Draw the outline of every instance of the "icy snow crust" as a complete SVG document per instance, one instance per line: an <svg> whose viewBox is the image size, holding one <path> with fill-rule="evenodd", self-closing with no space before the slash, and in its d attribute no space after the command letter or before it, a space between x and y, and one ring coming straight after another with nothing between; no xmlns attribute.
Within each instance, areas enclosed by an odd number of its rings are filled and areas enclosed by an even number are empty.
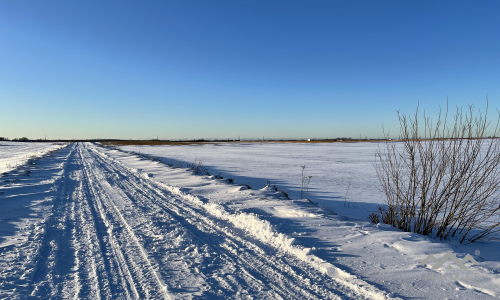
<svg viewBox="0 0 500 300"><path fill-rule="evenodd" d="M479 245L482 254L474 254L476 247L457 247L447 243L439 243L425 237L397 231L382 225L376 226L355 218L332 214L330 210L299 200L288 200L269 186L248 190L243 184L230 184L226 180L204 174L195 174L184 168L172 168L157 160L86 143L75 143L49 156L19 168L0 179L0 260L0 299L30 298L133 299L406 299L414 298L441 299L489 299L500 296L498 251L490 251L491 245ZM450 250L461 259L469 252L480 264L469 269L477 272L476 279L428 280L424 276L432 265L420 266L420 262L430 253L439 258ZM23 171L30 167L30 175Z"/></svg>

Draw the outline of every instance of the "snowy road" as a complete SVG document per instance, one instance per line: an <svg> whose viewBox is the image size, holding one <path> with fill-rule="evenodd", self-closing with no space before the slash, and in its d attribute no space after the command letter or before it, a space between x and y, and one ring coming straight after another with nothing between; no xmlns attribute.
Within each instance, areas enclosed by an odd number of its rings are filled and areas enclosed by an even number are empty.
<svg viewBox="0 0 500 300"><path fill-rule="evenodd" d="M225 218L219 218L200 206L171 191L167 186L157 183L126 167L88 144L78 143L67 147L50 160L60 165L62 173L55 183L54 197L40 204L51 209L43 220L32 220L33 232L15 237L16 247L1 247L0 263L15 255L25 257L24 263L4 268L0 272L3 283L0 287L0 298L18 295L40 298L120 299L230 299L237 298L308 299L383 298L382 294L370 293L327 275L295 256L268 245L237 228Z"/></svg>

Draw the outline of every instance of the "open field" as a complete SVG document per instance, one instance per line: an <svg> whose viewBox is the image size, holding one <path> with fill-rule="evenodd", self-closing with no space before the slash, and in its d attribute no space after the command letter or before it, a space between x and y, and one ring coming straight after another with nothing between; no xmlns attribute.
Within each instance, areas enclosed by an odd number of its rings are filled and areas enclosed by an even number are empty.
<svg viewBox="0 0 500 300"><path fill-rule="evenodd" d="M208 300L479 300L500 299L500 25L500 1L198 1L26 1L0 0L0 300L50 299L119 300L193 299Z"/></svg>
<svg viewBox="0 0 500 300"><path fill-rule="evenodd" d="M230 143L196 145L192 144L177 147L163 146L136 146L120 147L124 150L147 154L153 157L159 157L175 166L181 164L185 167L188 163L201 162L213 175L220 174L226 178L231 178L240 184L248 184L255 189L262 188L269 181L288 192L293 199L300 199L301 181L301 166L306 165L307 175L312 176L309 186L308 198L335 209L339 213L364 218L367 212L363 207L371 207L375 209L374 204L382 204L385 196L380 192L375 170L373 164L375 160L374 153L379 148L379 143L270 143L241 143ZM345 208L344 203L346 199L359 208Z"/></svg>
<svg viewBox="0 0 500 300"><path fill-rule="evenodd" d="M24 164L28 159L32 158L39 157L50 151L60 148L64 143L42 143L20 142L0 141L0 173L7 172L11 170L20 165Z"/></svg>
<svg viewBox="0 0 500 300"><path fill-rule="evenodd" d="M257 140L253 141L234 141L230 140L224 141L225 140L215 141L199 141L173 141L151 140L120 140L105 142L101 143L107 145L122 146L146 146L177 145L179 146L184 145L196 145L219 144L249 144L247 143L256 144L281 143L303 143L307 144L326 143L372 143L377 142L383 140L356 140L328 139L326 140L309 140L311 141L303 140L269 140L261 141Z"/></svg>
<svg viewBox="0 0 500 300"><path fill-rule="evenodd" d="M417 234L401 232L385 224L374 225L365 220L362 206L383 201L373 188L373 171L370 167L372 144L322 144L243 144L169 147L133 146L123 147L125 151L89 143L74 143L50 155L21 166L0 179L0 298L165 299L410 299L418 298L492 299L500 295L498 243L460 245L453 241L444 243ZM275 180L280 187L292 187L303 162L318 182L333 184L342 178L352 186L352 203L338 211L302 200L292 191L290 200L270 186L258 183L265 179ZM435 262L420 263L430 254L439 259L449 252L461 259L470 253L478 265L466 261L467 273L448 269L430 270ZM192 154L204 157L211 174L169 165L173 154L179 163L181 152L191 159ZM313 187L311 199L321 199L327 204L343 203L342 197L328 200L330 196L322 195L320 187ZM228 182L228 177L215 176L213 169L234 178L234 183ZM159 159L145 153L146 148L164 156ZM249 190L243 181L252 179L253 187ZM336 167L336 175L324 171ZM453 268L455 263L448 261L445 266ZM273 177L284 174L279 180Z"/></svg>
<svg viewBox="0 0 500 300"><path fill-rule="evenodd" d="M176 167L202 163L204 168L212 175L217 175L225 180L232 179L236 184L249 185L255 190L259 190L269 182L277 185L279 190L284 189L292 199L300 199L301 181L301 166L306 165L307 174L312 176L307 197L318 203L317 207L327 213L336 213L340 220L351 221L358 226L369 226L366 216L380 204L384 203L385 195L381 192L374 166L375 153L379 148L379 143L340 143L320 144L246 143L242 142L237 144L187 145L178 147L162 146L155 147L145 146L132 146L119 148L129 152L140 153L143 157L169 164ZM371 259L363 258L369 253L378 252L376 261L384 261L385 254L395 260L393 253L385 253L387 249L393 247L405 250L398 255L417 262L417 257L443 251L433 248L445 246L431 239L412 234L408 236L401 232L396 234L392 228L381 225L385 229L379 232L382 236L378 243L384 248L371 249L368 253L364 250L374 237L370 234L358 236L355 240L349 239L339 243L342 249L366 262ZM480 251L482 259L491 260L490 264L498 268L499 255L494 252L498 242L492 242L486 245L476 244L465 246L459 244L456 240L444 242L451 243L453 249L462 253ZM387 279L387 271L365 265L358 266L360 260L339 258L340 262L359 273L370 272L370 278L383 285ZM336 241L345 234L339 228L322 223L320 228L313 224L315 239L319 236L329 242ZM418 266L414 269L405 262L394 262L393 266L398 265L393 271L397 276L390 279L403 285L404 280L412 281L412 275L404 274L420 270ZM282 217L301 216L301 213L282 209L276 206L261 208L248 208L253 212L259 212L265 215ZM170 177L169 183L181 186L185 184ZM202 184L192 189L203 193L205 189ZM243 206L251 205L246 200L239 202ZM418 244L419 250L413 249ZM277 192L283 200L283 195ZM216 198L220 199L219 193ZM371 228L369 232L374 233Z"/></svg>

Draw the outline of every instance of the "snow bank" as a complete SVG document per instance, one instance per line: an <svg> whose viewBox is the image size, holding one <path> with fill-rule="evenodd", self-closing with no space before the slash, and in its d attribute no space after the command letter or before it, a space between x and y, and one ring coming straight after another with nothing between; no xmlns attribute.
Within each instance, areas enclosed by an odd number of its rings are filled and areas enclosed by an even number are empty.
<svg viewBox="0 0 500 300"><path fill-rule="evenodd" d="M2 141L0 144L0 173L8 172L14 169L27 162L31 158L40 157L51 151L59 149L65 146L66 144L59 143L19 142L10 142Z"/></svg>
<svg viewBox="0 0 500 300"><path fill-rule="evenodd" d="M309 264L314 268L323 273L328 275L341 284L347 286L356 293L374 299L396 299L389 297L387 293L379 290L375 287L359 279L345 271L321 259L310 253L310 249L294 244L295 239L288 236L282 233L278 233L268 221L262 220L255 214L242 212L232 213L227 212L223 206L215 203L205 203L196 196L184 192L178 187L167 185L163 183L155 182L172 193L179 196L186 200L203 208L210 214L222 220L228 221L237 228L243 230L255 238L262 242L294 256ZM143 173L144 179L150 179L148 173Z"/></svg>

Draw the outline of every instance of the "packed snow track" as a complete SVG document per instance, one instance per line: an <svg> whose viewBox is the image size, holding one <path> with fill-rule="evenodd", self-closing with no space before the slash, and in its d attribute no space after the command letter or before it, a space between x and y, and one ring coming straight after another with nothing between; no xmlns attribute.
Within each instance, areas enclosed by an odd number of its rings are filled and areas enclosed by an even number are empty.
<svg viewBox="0 0 500 300"><path fill-rule="evenodd" d="M48 208L42 221L35 220L25 239L20 235L14 247L0 247L0 263L13 256L23 256L24 263L3 268L0 272L0 299L18 297L36 298L111 299L312 299L354 299L377 298L320 271L295 256L268 245L234 226L226 220L209 213L202 207L173 192L163 184L155 182L100 152L98 148L90 144L74 143L59 151L56 156L43 158L47 163L32 171L32 177L49 166L60 165L60 172L51 192L33 190L31 193L50 193L54 195L37 204ZM30 186L39 186L48 178L40 178L40 183L32 182Z"/></svg>

